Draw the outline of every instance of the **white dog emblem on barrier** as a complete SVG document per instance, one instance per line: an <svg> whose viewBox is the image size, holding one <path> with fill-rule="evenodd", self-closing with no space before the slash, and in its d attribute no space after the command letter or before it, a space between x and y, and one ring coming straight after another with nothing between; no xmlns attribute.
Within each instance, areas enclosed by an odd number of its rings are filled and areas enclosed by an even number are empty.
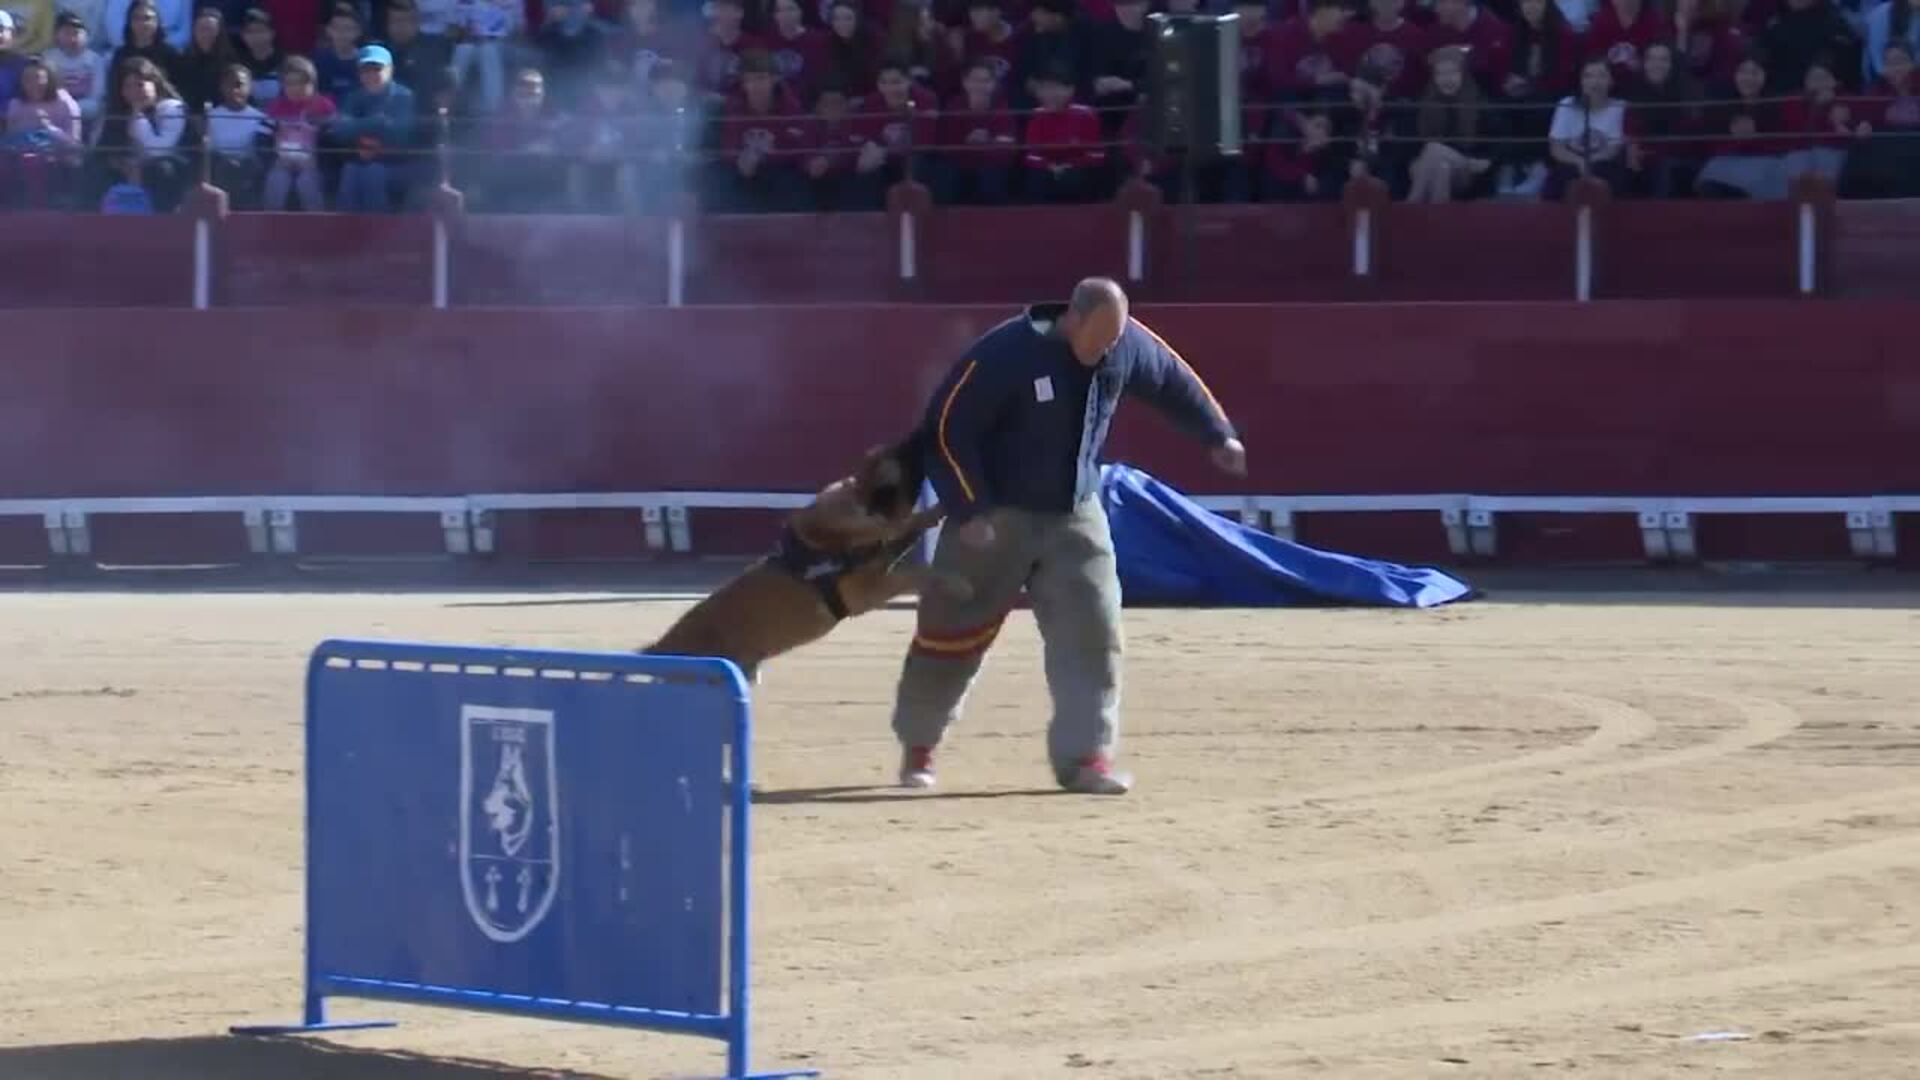
<svg viewBox="0 0 1920 1080"><path fill-rule="evenodd" d="M465 705L462 710L459 853L465 904L478 929L494 942L509 943L523 939L538 926L550 910L558 892L560 872L559 791L554 714L546 710Z"/></svg>

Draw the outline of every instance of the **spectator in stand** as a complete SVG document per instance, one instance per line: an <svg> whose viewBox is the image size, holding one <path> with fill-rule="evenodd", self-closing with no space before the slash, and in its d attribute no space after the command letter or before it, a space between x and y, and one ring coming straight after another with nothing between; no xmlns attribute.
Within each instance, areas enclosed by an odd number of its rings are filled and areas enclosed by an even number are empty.
<svg viewBox="0 0 1920 1080"><path fill-rule="evenodd" d="M1511 30L1503 21L1471 0L1434 0L1434 22L1427 28L1426 43L1430 51L1450 46L1464 49L1471 75L1483 91L1491 93L1497 89L1500 75L1510 67L1506 57L1511 47Z"/></svg>
<svg viewBox="0 0 1920 1080"><path fill-rule="evenodd" d="M252 8L245 13L238 56L239 62L247 68L253 89L253 103L263 108L281 93L280 74L286 58L276 43L276 34L270 15L261 8Z"/></svg>
<svg viewBox="0 0 1920 1080"><path fill-rule="evenodd" d="M468 183L476 208L489 212L529 213L554 209L567 185L568 162L559 156L563 132L557 111L547 98L544 77L537 69L527 68L516 73L513 90L503 111L490 119L481 131L480 150Z"/></svg>
<svg viewBox="0 0 1920 1080"><path fill-rule="evenodd" d="M490 115L499 109L506 93L507 42L526 30L526 9L523 0L456 0L453 12L448 21L448 36L453 43L452 66L457 84L464 93L475 86L474 106L482 115Z"/></svg>
<svg viewBox="0 0 1920 1080"><path fill-rule="evenodd" d="M876 76L877 93L863 100L853 115L853 130L858 146L845 199L856 209L876 210L884 208L886 190L892 185L908 179L927 184L931 177L930 147L935 146L939 114L938 103L929 90L913 84L906 65L897 59L882 62Z"/></svg>
<svg viewBox="0 0 1920 1080"><path fill-rule="evenodd" d="M610 55L606 31L592 19L592 10L588 0L548 0L549 22L538 32L537 45L542 56L547 98L554 107L565 112L574 112L586 105L593 94L596 73L602 69Z"/></svg>
<svg viewBox="0 0 1920 1080"><path fill-rule="evenodd" d="M1465 196L1491 166L1483 138L1487 119L1482 108L1480 89L1469 76L1465 50L1455 46L1438 48L1429 56L1433 79L1417 110L1416 131L1420 147L1410 166L1409 202L1443 203Z"/></svg>
<svg viewBox="0 0 1920 1080"><path fill-rule="evenodd" d="M853 0L835 0L830 9L822 73L823 78L837 83L850 97L857 98L872 92L882 45L867 28L859 5Z"/></svg>
<svg viewBox="0 0 1920 1080"><path fill-rule="evenodd" d="M423 120L434 111L440 98L446 73L451 66L452 45L443 35L424 33L416 0L388 0L386 11L386 35L383 43L393 57L393 79L412 93Z"/></svg>
<svg viewBox="0 0 1920 1080"><path fill-rule="evenodd" d="M265 177L264 210L287 211L291 194L298 193L300 209L311 212L324 210L318 155L322 133L338 114L334 101L317 91L317 76L312 61L299 55L286 59L281 72L282 93L263 109L273 125L273 162Z"/></svg>
<svg viewBox="0 0 1920 1080"><path fill-rule="evenodd" d="M778 77L803 104L812 102L824 72L826 43L824 32L804 25L804 8L799 0L775 0L772 10L772 28L768 38L769 51Z"/></svg>
<svg viewBox="0 0 1920 1080"><path fill-rule="evenodd" d="M403 199L409 186L404 175L405 151L413 143L415 108L412 92L392 80L392 56L384 46L368 45L359 50L359 87L347 98L333 127L334 135L348 147L351 155L342 167L335 202L338 209L348 212L387 212L393 208L397 194Z"/></svg>
<svg viewBox="0 0 1920 1080"><path fill-rule="evenodd" d="M1426 70L1428 48L1425 31L1403 15L1407 0L1370 0L1370 19L1350 22L1338 32L1334 49L1342 70L1356 76L1363 69L1376 78L1386 82L1382 88L1390 98L1403 99L1419 94Z"/></svg>
<svg viewBox="0 0 1920 1080"><path fill-rule="evenodd" d="M118 150L103 155L102 160L105 175L109 183L100 199L100 212L105 215L150 215L156 212L153 197L143 183L143 161L138 153L130 151Z"/></svg>
<svg viewBox="0 0 1920 1080"><path fill-rule="evenodd" d="M52 46L55 20L58 13L54 0L7 0L7 7L13 27L12 51L23 57L40 55Z"/></svg>
<svg viewBox="0 0 1920 1080"><path fill-rule="evenodd" d="M20 74L25 65L26 57L14 49L15 21L12 14L0 8L0 110L4 110L16 92Z"/></svg>
<svg viewBox="0 0 1920 1080"><path fill-rule="evenodd" d="M193 114L200 115L211 105L222 99L222 83L225 71L239 61L220 8L213 6L202 6L196 13L191 28L190 39L174 68L176 86Z"/></svg>
<svg viewBox="0 0 1920 1080"><path fill-rule="evenodd" d="M80 107L85 127L89 132L96 127L104 101L108 82L106 57L100 52L88 47L89 31L81 17L64 11L57 21L54 47L43 54L43 59L60 85Z"/></svg>
<svg viewBox="0 0 1920 1080"><path fill-rule="evenodd" d="M1704 85L1717 85L1729 81L1739 60L1749 49L1746 36L1731 13L1739 0L1673 0L1673 46L1678 56L1684 58L1686 69L1695 82Z"/></svg>
<svg viewBox="0 0 1920 1080"><path fill-rule="evenodd" d="M1332 110L1327 105L1313 104L1296 111L1286 110L1275 114L1275 124L1285 125L1276 141L1269 143L1264 150L1261 191L1263 201L1286 202L1319 202L1340 200L1351 173L1354 155L1349 147L1334 142Z"/></svg>
<svg viewBox="0 0 1920 1080"><path fill-rule="evenodd" d="M1266 102L1273 94L1270 77L1266 65L1271 49L1271 39L1277 27L1269 21L1267 0L1234 0L1234 10L1239 19L1241 78L1240 94L1243 102Z"/></svg>
<svg viewBox="0 0 1920 1080"><path fill-rule="evenodd" d="M316 53L321 43L324 22L331 6L325 0L253 0L269 17L274 30L275 41L283 56L311 56ZM438 0L450 4L452 0Z"/></svg>
<svg viewBox="0 0 1920 1080"><path fill-rule="evenodd" d="M1909 57L1920 50L1920 6L1920 0L1883 0L1867 12L1863 21L1865 42L1863 52L1862 85L1871 85L1884 74L1884 59L1888 46L1895 43L1905 44Z"/></svg>
<svg viewBox="0 0 1920 1080"><path fill-rule="evenodd" d="M1073 101L1075 76L1070 69L1060 66L1042 71L1033 82L1039 104L1027 121L1024 158L1029 198L1040 203L1070 203L1096 201L1108 194L1108 160L1098 115L1090 107Z"/></svg>
<svg viewBox="0 0 1920 1080"><path fill-rule="evenodd" d="M81 107L60 84L52 69L42 60L35 58L21 67L16 90L4 116L4 138L0 140L0 207L15 202L36 209L67 205L73 191L84 149Z"/></svg>
<svg viewBox="0 0 1920 1080"><path fill-rule="evenodd" d="M1785 0L1785 7L1767 26L1761 37L1772 92L1780 97L1801 93L1808 69L1820 58L1826 57L1849 89L1856 88L1861 70L1859 38L1838 8L1829 0Z"/></svg>
<svg viewBox="0 0 1920 1080"><path fill-rule="evenodd" d="M837 82L830 80L820 87L816 97L810 139L802 166L806 205L822 210L838 208L849 195L852 185L851 178L860 140L852 120L850 103L846 94Z"/></svg>
<svg viewBox="0 0 1920 1080"><path fill-rule="evenodd" d="M212 184L228 193L233 210L254 210L261 205L261 186L265 171L265 156L272 142L272 124L266 114L251 102L251 78L244 65L232 64L223 75L219 102L206 111L206 139L209 152Z"/></svg>
<svg viewBox="0 0 1920 1080"><path fill-rule="evenodd" d="M187 126L187 110L165 72L148 57L134 56L119 67L119 82L108 104L96 145L105 153L99 160L104 163L115 160L115 150L134 155L138 166L138 179L158 213L170 213L177 207L186 182L184 163L179 147ZM103 191L125 177L109 173L97 176L96 191Z"/></svg>
<svg viewBox="0 0 1920 1080"><path fill-rule="evenodd" d="M977 63L986 63L994 73L1001 97L1010 101L1014 95L1015 68L1021 41L1014 24L1007 19L1001 0L967 0L967 27L951 31L963 67L970 67Z"/></svg>
<svg viewBox="0 0 1920 1080"><path fill-rule="evenodd" d="M1578 35L1584 36L1591 28L1591 23L1601 0L1556 0L1556 6L1571 29Z"/></svg>
<svg viewBox="0 0 1920 1080"><path fill-rule="evenodd" d="M1349 11L1342 0L1310 0L1306 16L1287 21L1277 29L1271 40L1272 51L1265 65L1277 97L1288 102L1330 101L1345 97L1349 75L1341 69L1339 58L1346 42L1342 33Z"/></svg>
<svg viewBox="0 0 1920 1080"><path fill-rule="evenodd" d="M1403 197L1410 190L1407 177L1414 127L1413 118L1406 110L1390 108L1380 86L1391 81L1382 75L1369 79L1365 68L1349 84L1349 103L1334 114L1336 138L1342 146L1350 148L1350 178L1372 177L1383 183L1393 197Z"/></svg>
<svg viewBox="0 0 1920 1080"><path fill-rule="evenodd" d="M338 102L346 102L360 87L361 42L363 37L363 27L357 9L350 3L336 3L326 27L326 44L312 57L318 74L318 90Z"/></svg>
<svg viewBox="0 0 1920 1080"><path fill-rule="evenodd" d="M1085 26L1074 20L1074 0L1036 0L1030 12L1030 29L1018 46L1015 67L1017 81L1007 89L1017 111L1031 110L1040 102L1039 85L1041 79L1065 75L1071 96L1081 99L1092 99Z"/></svg>
<svg viewBox="0 0 1920 1080"><path fill-rule="evenodd" d="M575 211L629 213L637 206L635 153L639 150L636 111L629 96L631 81L627 72L618 63L606 62L595 73L589 98L567 126L564 147L568 168L569 202Z"/></svg>
<svg viewBox="0 0 1920 1080"><path fill-rule="evenodd" d="M1529 196L1540 194L1550 172L1541 157L1551 123L1566 106L1562 99L1573 90L1579 63L1580 44L1557 7L1548 0L1520 0L1509 53L1496 99L1511 107L1505 113L1507 134L1522 141L1504 144L1497 152L1502 161L1500 190L1505 194Z"/></svg>
<svg viewBox="0 0 1920 1080"><path fill-rule="evenodd" d="M1733 81L1734 99L1711 110L1704 135L1711 139L1710 156L1696 179L1695 192L1704 197L1720 198L1783 199L1787 189L1781 155L1779 109L1766 98L1768 72L1759 59L1750 56L1737 65Z"/></svg>
<svg viewBox="0 0 1920 1080"><path fill-rule="evenodd" d="M1568 187L1579 178L1591 178L1603 182L1611 192L1622 192L1626 179L1626 104L1612 96L1612 65L1603 56L1586 59L1580 70L1579 94L1562 99L1553 113L1547 141L1553 165L1544 193L1547 200L1564 200Z"/></svg>
<svg viewBox="0 0 1920 1080"><path fill-rule="evenodd" d="M1585 59L1604 59L1612 69L1613 83L1620 85L1630 84L1639 74L1642 52L1653 43L1671 41L1674 30L1650 0L1608 0L1597 9L1587 36Z"/></svg>
<svg viewBox="0 0 1920 1080"><path fill-rule="evenodd" d="M811 124L791 92L779 83L769 55L763 50L753 50L741 59L740 87L726 105L721 124L721 159L717 161L711 189L722 210L789 212L803 207L806 189L798 158L814 147Z"/></svg>
<svg viewBox="0 0 1920 1080"><path fill-rule="evenodd" d="M707 0L707 24L697 59L698 77L703 91L711 101L724 100L735 93L740 86L741 58L746 52L762 48L762 44L743 29L745 10L742 0Z"/></svg>
<svg viewBox="0 0 1920 1080"><path fill-rule="evenodd" d="M635 158L634 171L635 211L659 215L677 210L681 197L690 190L689 180L704 133L703 117L694 105L687 80L680 66L670 59L658 59L650 65L648 77L649 95L634 124Z"/></svg>
<svg viewBox="0 0 1920 1080"><path fill-rule="evenodd" d="M124 24L121 31L122 42L115 50L109 65L108 103L116 98L124 77L124 71L134 59L146 59L168 77L169 87L179 60L179 53L163 36L160 10L152 0L137 0L124 9Z"/></svg>
<svg viewBox="0 0 1920 1080"><path fill-rule="evenodd" d="M155 39L165 42L169 49L168 59L188 42L192 8L189 0L106 0L102 15L103 26L107 31L107 45L117 50L131 44L143 50ZM144 5L153 9L154 21L150 24L151 34L135 36L132 32L135 22L135 9ZM146 56L167 71L167 64L150 52L137 51L127 54Z"/></svg>
<svg viewBox="0 0 1920 1080"><path fill-rule="evenodd" d="M1699 166L1692 140L1700 131L1702 119L1700 86L1677 62L1674 47L1657 43L1643 52L1640 78L1628 89L1629 168L1633 175L1633 192L1662 199L1673 198L1691 191Z"/></svg>
<svg viewBox="0 0 1920 1080"><path fill-rule="evenodd" d="M1150 42L1145 21L1148 10L1147 0L1115 0L1115 20L1094 25L1091 32L1091 69L1094 107L1101 113L1103 132L1116 133L1131 114L1147 84L1150 55Z"/></svg>
<svg viewBox="0 0 1920 1080"><path fill-rule="evenodd" d="M627 58L637 86L643 91L649 91L652 67L661 60L673 57L681 51L684 44L660 22L658 0L629 0L615 33L614 55ZM686 75L683 70L678 76L684 81Z"/></svg>
<svg viewBox="0 0 1920 1080"><path fill-rule="evenodd" d="M1785 178L1789 186L1802 175L1816 175L1837 186L1847 159L1849 147L1872 133L1872 124L1862 116L1858 116L1850 103L1837 99L1837 77L1824 60L1816 60L1807 72L1804 91L1800 97L1784 103L1781 108L1782 128L1788 135L1783 163Z"/></svg>
<svg viewBox="0 0 1920 1080"><path fill-rule="evenodd" d="M1869 96L1861 103L1864 117L1878 137L1865 141L1851 152L1842 181L1842 193L1851 198L1920 198L1920 78L1915 75L1914 49L1895 39L1881 53L1880 78L1869 88Z"/></svg>
<svg viewBox="0 0 1920 1080"><path fill-rule="evenodd" d="M962 79L962 93L951 100L940 116L938 142L942 149L935 166L934 194L937 202L944 205L1002 205L1010 199L1013 170L1018 158L1016 125L989 61L982 59L970 65Z"/></svg>
<svg viewBox="0 0 1920 1080"><path fill-rule="evenodd" d="M939 91L951 88L955 58L950 55L943 29L935 18L930 0L897 0L889 27L885 58L901 63L914 84L934 94L937 102Z"/></svg>

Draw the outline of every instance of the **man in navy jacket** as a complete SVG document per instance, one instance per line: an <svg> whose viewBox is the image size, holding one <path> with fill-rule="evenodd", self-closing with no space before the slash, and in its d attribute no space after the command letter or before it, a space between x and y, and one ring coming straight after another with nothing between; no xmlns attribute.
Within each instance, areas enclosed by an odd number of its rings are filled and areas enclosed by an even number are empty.
<svg viewBox="0 0 1920 1080"><path fill-rule="evenodd" d="M1117 740L1122 636L1120 590L1109 528L1101 501L1099 454L1122 395L1129 392L1152 403L1178 427L1210 445L1215 465L1234 475L1245 475L1245 452L1227 415L1198 376L1172 348L1130 315L1126 293L1109 278L1080 281L1066 304L1037 304L990 330L971 346L931 397L923 423L929 477L947 513L932 564L971 583L966 600L935 589L920 598L917 631L900 676L892 725L903 747L900 783L924 789L934 783L933 756L1020 591L1026 588L1043 641L1053 711L1047 752L1059 785L1071 791L1120 795L1132 782L1110 765Z"/></svg>

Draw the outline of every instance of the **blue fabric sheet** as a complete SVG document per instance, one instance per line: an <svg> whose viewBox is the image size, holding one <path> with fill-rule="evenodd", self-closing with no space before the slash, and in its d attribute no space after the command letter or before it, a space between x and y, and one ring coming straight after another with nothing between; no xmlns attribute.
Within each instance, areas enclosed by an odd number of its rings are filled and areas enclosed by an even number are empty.
<svg viewBox="0 0 1920 1080"><path fill-rule="evenodd" d="M1434 567L1411 566L1324 551L1282 539L1208 511L1150 474L1124 464L1104 464L1101 494L1111 525L1124 604L1131 606L1255 607L1356 605L1428 608L1477 596L1471 585Z"/></svg>

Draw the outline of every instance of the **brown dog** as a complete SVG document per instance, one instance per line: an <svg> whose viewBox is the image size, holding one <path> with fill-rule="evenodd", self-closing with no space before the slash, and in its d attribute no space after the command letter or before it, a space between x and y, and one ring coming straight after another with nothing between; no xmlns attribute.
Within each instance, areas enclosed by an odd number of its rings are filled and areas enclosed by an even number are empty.
<svg viewBox="0 0 1920 1080"><path fill-rule="evenodd" d="M924 478L921 443L917 434L896 446L871 449L855 473L835 481L785 522L777 548L688 610L659 639L640 651L645 654L722 657L734 661L750 682L756 681L761 663L825 637L841 620L869 612L894 598L934 583L959 592L970 588L964 580L930 573L922 567L899 565L902 557L945 513L937 505L915 513L913 505Z"/></svg>

